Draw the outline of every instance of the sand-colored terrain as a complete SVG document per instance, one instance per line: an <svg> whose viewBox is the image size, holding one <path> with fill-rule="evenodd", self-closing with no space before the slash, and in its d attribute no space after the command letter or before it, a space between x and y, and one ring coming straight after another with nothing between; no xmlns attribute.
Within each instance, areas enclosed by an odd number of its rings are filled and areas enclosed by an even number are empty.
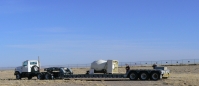
<svg viewBox="0 0 199 86"><path fill-rule="evenodd" d="M168 79L164 79L156 81L130 81L127 79L120 81L116 80L114 81L110 81L102 80L98 79L98 81L94 81L78 80L70 79L72 80L37 80L36 77L31 80L24 79L20 80L12 80L15 79L14 72L14 70L1 70L0 73L0 86L199 86L199 65L191 65L189 66L167 66L169 70L170 68L171 73L170 77ZM87 69L85 68L80 68L78 69L71 69L73 70L75 74L84 74ZM131 69L152 69L152 67L131 67ZM119 68L119 73L124 73L125 71L125 69L123 68Z"/></svg>

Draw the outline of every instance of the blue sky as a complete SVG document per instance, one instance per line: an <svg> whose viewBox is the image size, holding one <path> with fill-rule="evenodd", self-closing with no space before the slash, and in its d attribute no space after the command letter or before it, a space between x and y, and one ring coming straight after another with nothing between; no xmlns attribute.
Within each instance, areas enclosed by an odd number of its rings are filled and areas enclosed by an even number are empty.
<svg viewBox="0 0 199 86"><path fill-rule="evenodd" d="M119 0L1 0L0 3L0 52L1 50L0 59L1 57L0 67L15 66L21 65L21 62L28 59L36 59L39 55L43 65L53 65L76 64L90 63L95 60L102 59L106 60L111 59L119 60L121 62L151 61L164 60L194 59L199 59L199 9L198 0L123 0L125 1Z"/></svg>

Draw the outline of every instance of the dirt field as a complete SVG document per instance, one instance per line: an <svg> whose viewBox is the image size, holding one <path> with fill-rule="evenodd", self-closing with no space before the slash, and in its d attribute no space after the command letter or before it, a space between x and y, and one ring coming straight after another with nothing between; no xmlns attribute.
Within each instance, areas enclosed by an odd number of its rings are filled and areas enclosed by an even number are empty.
<svg viewBox="0 0 199 86"><path fill-rule="evenodd" d="M24 79L20 80L12 80L10 79L15 79L15 76L13 75L14 71L12 70L1 70L0 73L0 86L199 86L199 65L194 65L192 66L167 66L171 73L170 77L168 79L164 79L157 81L130 81L127 79L120 81L116 80L114 81L110 81L102 80L98 79L98 81L94 81L78 80L70 79L72 80L37 80L36 77L31 80ZM73 70L75 74L80 74L85 73L85 71L89 69L86 69L81 68L79 69L71 69ZM152 69L152 67L131 67L131 69ZM119 68L119 72L122 73L126 72L125 71L124 68Z"/></svg>

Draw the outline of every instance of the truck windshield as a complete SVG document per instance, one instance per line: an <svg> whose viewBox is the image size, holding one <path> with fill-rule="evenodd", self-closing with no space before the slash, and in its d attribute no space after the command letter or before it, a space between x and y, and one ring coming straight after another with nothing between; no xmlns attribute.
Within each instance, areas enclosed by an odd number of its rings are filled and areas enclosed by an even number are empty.
<svg viewBox="0 0 199 86"><path fill-rule="evenodd" d="M30 65L37 65L37 62L30 62Z"/></svg>

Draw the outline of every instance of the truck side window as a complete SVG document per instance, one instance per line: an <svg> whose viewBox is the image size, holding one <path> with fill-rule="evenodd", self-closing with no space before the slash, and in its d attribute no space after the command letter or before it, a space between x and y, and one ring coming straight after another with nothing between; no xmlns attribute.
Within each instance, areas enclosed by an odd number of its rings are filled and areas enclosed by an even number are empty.
<svg viewBox="0 0 199 86"><path fill-rule="evenodd" d="M37 62L30 62L30 65L37 65Z"/></svg>
<svg viewBox="0 0 199 86"><path fill-rule="evenodd" d="M28 62L26 60L23 64L23 66L27 66L28 64Z"/></svg>

